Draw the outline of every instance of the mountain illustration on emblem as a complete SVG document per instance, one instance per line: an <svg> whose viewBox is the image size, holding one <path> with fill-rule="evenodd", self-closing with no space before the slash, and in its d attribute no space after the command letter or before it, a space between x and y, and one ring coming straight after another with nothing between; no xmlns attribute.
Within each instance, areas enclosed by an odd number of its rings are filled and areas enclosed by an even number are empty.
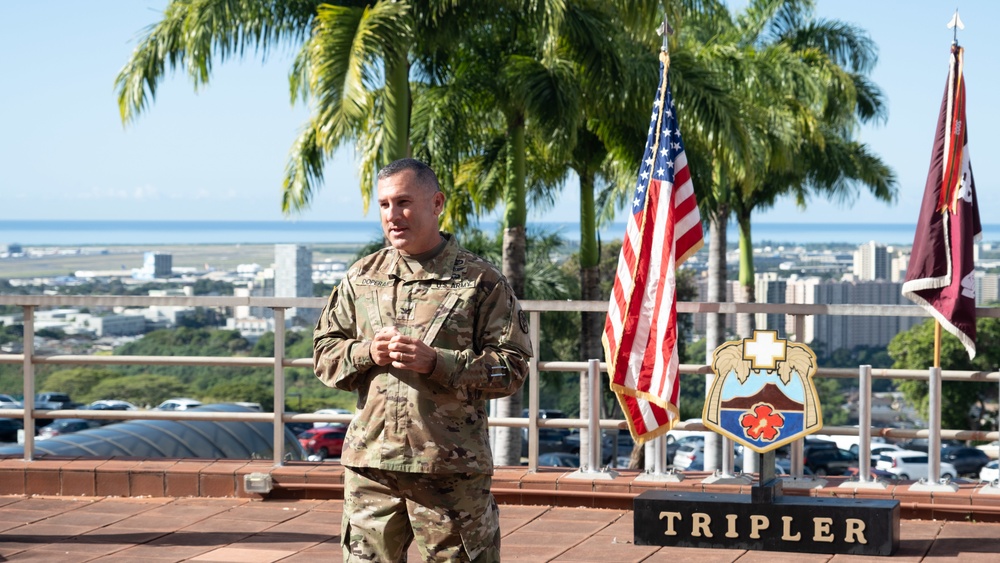
<svg viewBox="0 0 1000 563"><path fill-rule="evenodd" d="M721 402L721 408L726 409L748 410L758 403L763 403L771 405L775 410L786 411L804 411L804 403L799 401L795 401L779 389L778 385L771 383L767 383L757 392L749 396L738 396Z"/></svg>

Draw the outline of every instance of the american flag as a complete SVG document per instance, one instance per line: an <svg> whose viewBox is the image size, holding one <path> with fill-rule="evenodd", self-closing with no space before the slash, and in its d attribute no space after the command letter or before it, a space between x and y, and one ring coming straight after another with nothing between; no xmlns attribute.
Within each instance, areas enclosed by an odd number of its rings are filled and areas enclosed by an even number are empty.
<svg viewBox="0 0 1000 563"><path fill-rule="evenodd" d="M669 56L661 52L660 81L653 107L643 160L641 164L609 306L603 339L612 387L621 405L634 438L639 444L667 432L678 415L677 402L679 392L675 268L703 246L703 232L668 78Z"/></svg>

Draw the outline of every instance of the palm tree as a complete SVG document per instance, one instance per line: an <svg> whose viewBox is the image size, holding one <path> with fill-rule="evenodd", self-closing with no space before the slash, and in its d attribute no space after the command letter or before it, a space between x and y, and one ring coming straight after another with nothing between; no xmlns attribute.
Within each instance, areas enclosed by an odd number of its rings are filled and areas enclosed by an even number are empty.
<svg viewBox="0 0 1000 563"><path fill-rule="evenodd" d="M282 208L285 214L307 208L322 182L325 161L345 143L354 142L359 159L360 186L366 211L373 188L376 167L410 154L409 131L411 101L410 78L434 72L423 67L412 73L412 62L419 54L435 48L462 26L471 9L443 0L393 0L326 2L319 0L205 0L197 2L172 0L165 10L162 20L150 26L115 80L122 122L131 123L154 101L157 88L167 71L184 68L197 89L210 83L213 64L255 53L264 59L274 50L290 46L299 48L290 73L291 100L310 103L311 115L291 149L282 186Z"/></svg>
<svg viewBox="0 0 1000 563"><path fill-rule="evenodd" d="M860 116L879 114L879 91L864 80L863 72L870 68L869 43L860 31L834 22L823 28L809 18L813 2L806 0L752 0L743 12L733 15L725 5L710 2L691 11L675 25L678 31L671 43L671 58L689 57L697 63L691 67L720 79L737 104L702 113L716 117L716 123L735 123L726 129L710 129L701 118L690 123L693 112L679 108L701 213L709 228L708 301L726 301L726 229L730 216L769 202L764 186L777 184L794 166L804 166L804 173L775 193L828 193L853 186L852 178L870 177L880 167L868 160L867 170L842 168L836 176L817 173L801 156L806 153L821 154L839 138L841 148L853 147L858 157L868 152L863 146L852 145L851 135ZM724 317L709 314L706 341L707 362L714 349L724 341ZM673 75L677 105L687 103L687 79L696 73ZM717 469L721 458L717 439L706 443L706 468ZM841 62L848 61L854 74L840 68ZM686 68L675 60L673 70ZM721 132L729 135L720 143Z"/></svg>
<svg viewBox="0 0 1000 563"><path fill-rule="evenodd" d="M469 129L453 137L469 140L465 149L444 155L450 162L437 162L458 201L468 200L467 206L482 212L503 204L503 249L502 272L518 296L525 296L526 234L529 185L533 187L534 197L542 197L553 187L544 181L543 160L531 149L544 146L555 153L573 146L580 97L572 77L572 65L558 40L559 33L578 19L576 10L539 2L524 10L501 6L490 18L473 24L458 37L446 67L450 74L438 89L453 92L436 95L441 100L463 100L465 117L453 118L454 122ZM496 432L495 459L500 464L518 464L520 456L520 433L503 427ZM498 416L520 416L522 404L521 393L498 401ZM440 116L440 111L421 111L419 115ZM454 90L476 93L464 98ZM416 153L425 150L421 143L415 143ZM421 126L431 140L432 128Z"/></svg>
<svg viewBox="0 0 1000 563"><path fill-rule="evenodd" d="M810 193L816 193L842 200L851 200L858 192L858 185L865 186L879 199L891 202L895 196L895 175L881 160L853 137L859 123L884 120L885 112L881 92L865 78L877 59L875 46L862 30L841 22L813 19L811 6L790 2L780 5L770 19L758 50L782 50L797 60L793 72L783 75L777 92L785 92L783 108L768 96L760 101L772 110L768 133L760 138L765 142L758 165L762 172L733 192L732 204L740 230L740 301L754 302L754 276L751 234L751 215L754 210L770 207L782 195L793 195L803 208ZM753 330L752 315L740 315L739 334L746 336ZM773 135L773 131L782 129L779 118L793 135Z"/></svg>

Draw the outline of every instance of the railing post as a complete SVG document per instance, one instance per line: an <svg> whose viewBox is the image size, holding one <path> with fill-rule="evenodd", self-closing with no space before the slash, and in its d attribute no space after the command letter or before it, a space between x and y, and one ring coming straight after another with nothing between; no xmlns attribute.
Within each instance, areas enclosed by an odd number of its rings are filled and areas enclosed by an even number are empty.
<svg viewBox="0 0 1000 563"><path fill-rule="evenodd" d="M655 438L652 442L652 450L654 458L653 471L655 475L663 475L667 473L667 469L668 463L666 459L667 456L666 435Z"/></svg>
<svg viewBox="0 0 1000 563"><path fill-rule="evenodd" d="M931 367L929 374L929 408L928 423L929 427L928 456L928 482L933 484L939 481L941 473L940 457L941 445L941 407L942 375L940 367Z"/></svg>
<svg viewBox="0 0 1000 563"><path fill-rule="evenodd" d="M273 453L274 466L281 466L284 462L285 425L283 419L285 406L284 402L285 392L284 360L285 354L285 318L286 308L276 306L273 310L275 323L274 336L274 405L273 409L274 419L273 438L274 442Z"/></svg>
<svg viewBox="0 0 1000 563"><path fill-rule="evenodd" d="M24 461L32 461L34 457L35 439L35 388L33 355L34 357L34 306L26 305L23 308L23 392L24 396L23 400L24 418L23 426L24 432Z"/></svg>
<svg viewBox="0 0 1000 563"><path fill-rule="evenodd" d="M871 397L872 393L871 374L872 365L861 365L859 371L859 410L858 414L859 424L859 479L860 483L866 483L870 480L871 470Z"/></svg>
<svg viewBox="0 0 1000 563"><path fill-rule="evenodd" d="M540 387L538 366L540 350L540 311L530 311L529 316L529 338L532 348L532 356L529 362L528 400L529 408L529 417L527 434L528 438L528 471L537 473L538 465L538 416L540 396L539 387Z"/></svg>
<svg viewBox="0 0 1000 563"><path fill-rule="evenodd" d="M793 441L790 445L790 454L791 458L790 469L791 476L795 479L802 479L804 476L804 441L800 439Z"/></svg>
<svg viewBox="0 0 1000 563"><path fill-rule="evenodd" d="M599 359L589 359L588 365L589 401L590 405L588 426L589 440L588 471L595 472L600 470L601 462L602 437L600 427L600 380Z"/></svg>
<svg viewBox="0 0 1000 563"><path fill-rule="evenodd" d="M601 382L600 371L600 360L590 359L588 363L590 413L588 424L589 443L588 448L588 467L584 467L581 459L581 466L579 470L567 476L567 478L588 479L611 479L617 476L617 472L608 468L601 470L601 451L602 439L600 427L600 386Z"/></svg>

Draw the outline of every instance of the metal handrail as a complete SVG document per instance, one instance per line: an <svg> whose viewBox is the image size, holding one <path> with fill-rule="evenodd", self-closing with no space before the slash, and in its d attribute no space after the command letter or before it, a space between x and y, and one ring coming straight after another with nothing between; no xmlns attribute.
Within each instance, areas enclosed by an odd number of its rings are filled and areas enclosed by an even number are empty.
<svg viewBox="0 0 1000 563"><path fill-rule="evenodd" d="M283 412L286 397L283 386L285 368L312 368L312 358L286 358L278 340L283 344L284 322L276 323L275 356L270 358L251 357L159 356L105 356L64 354L38 355L34 353L33 344L35 308L43 307L77 306L86 307L138 307L153 306L228 307L248 306L274 309L276 320L283 319L286 308L321 308L327 303L325 298L131 296L0 295L0 305L20 306L24 309L25 336L24 353L0 354L0 364L22 364L24 371L25 406L20 409L0 409L0 416L17 416L25 419L25 460L32 460L34 453L34 423L37 418L88 418L106 420L140 419L269 421L276 423L275 443L279 442L279 424L290 422L350 422L351 415L288 414ZM34 405L34 365L187 365L273 368L275 378L275 413L212 413L161 411L129 411L35 410ZM760 313L793 315L798 322L810 315L928 317L923 308L907 305L829 305L679 302L677 308L679 313ZM581 419L538 419L538 381L540 372L582 373L588 370L588 361L547 361L531 358L528 385L529 418L490 418L490 426L524 427L529 429L529 437L537 437L537 428L586 428L588 421ZM546 312L606 312L608 303L601 301L543 301L525 300L520 304L529 315L529 336L534 350L540 350L540 314ZM942 380L983 381L1000 381L1000 372L942 370ZM929 374L924 370L871 369L871 378L927 380ZM966 440L990 440L1000 438L998 431L941 430L940 438ZM929 431L888 428L877 431L878 436L896 438L927 437ZM819 368L816 377L857 378L858 370L846 368ZM711 374L710 365L682 364L679 371L684 375ZM825 427L823 432L833 435L859 435L857 427ZM601 429L627 429L623 420L603 419L598 422ZM979 317L1000 318L1000 307L977 308ZM537 446L529 449L529 470L537 469ZM705 430L701 424L678 422L675 429ZM274 459L276 466L282 463L281 451L275 447ZM606 372L606 364L600 363L600 370Z"/></svg>

